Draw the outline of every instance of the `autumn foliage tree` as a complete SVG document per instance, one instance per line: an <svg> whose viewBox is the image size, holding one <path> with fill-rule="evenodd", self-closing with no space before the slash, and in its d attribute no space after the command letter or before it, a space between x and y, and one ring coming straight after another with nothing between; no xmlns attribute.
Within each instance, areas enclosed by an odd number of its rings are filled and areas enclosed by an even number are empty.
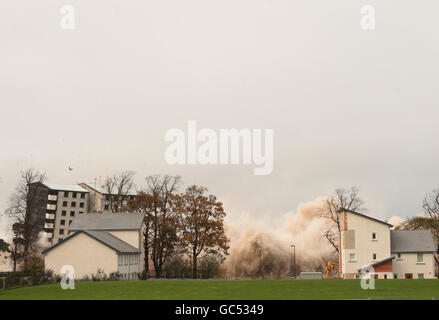
<svg viewBox="0 0 439 320"><path fill-rule="evenodd" d="M180 221L180 244L184 249L186 254L191 258L192 266L192 274L193 278L197 278L198 260L200 258L210 257L214 256L222 261L228 253L228 240L225 234L224 227L224 219L226 215L224 211L222 203L217 201L215 195L206 195L207 188L193 185L187 188L185 192L174 197L173 205L175 211L179 213Z"/></svg>
<svg viewBox="0 0 439 320"><path fill-rule="evenodd" d="M128 211L141 212L145 214L144 251L145 249L145 270L149 271L148 257L150 258L154 266L156 277L161 277L163 267L176 252L179 246L179 240L178 235L179 229L179 216L173 209L172 201L177 192L179 184L181 180L180 176L158 175L146 176L146 186L134 200L128 201Z"/></svg>
<svg viewBox="0 0 439 320"><path fill-rule="evenodd" d="M151 245L151 231L153 230L154 222L154 208L155 204L153 195L141 191L133 200L128 201L127 207L127 211L132 212L140 213L144 214L144 226L143 237L144 245L143 243L144 255L144 269L149 275L149 260Z"/></svg>

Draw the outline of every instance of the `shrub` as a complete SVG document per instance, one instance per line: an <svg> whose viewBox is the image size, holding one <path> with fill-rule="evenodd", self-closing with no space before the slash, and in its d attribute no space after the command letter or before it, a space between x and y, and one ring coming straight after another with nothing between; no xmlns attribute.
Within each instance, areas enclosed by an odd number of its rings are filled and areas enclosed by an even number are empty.
<svg viewBox="0 0 439 320"><path fill-rule="evenodd" d="M107 279L107 275L105 273L102 269L98 269L96 274L92 274L92 281L105 281Z"/></svg>
<svg viewBox="0 0 439 320"><path fill-rule="evenodd" d="M109 275L108 280L112 281L116 281L120 280L120 276L121 277L119 272L111 272Z"/></svg>
<svg viewBox="0 0 439 320"><path fill-rule="evenodd" d="M9 272L5 280L5 287L7 288L18 287L20 284L20 278L21 274L16 272Z"/></svg>
<svg viewBox="0 0 439 320"><path fill-rule="evenodd" d="M47 282L51 282L55 279L54 272L53 270L49 269L48 269L44 271L43 274L42 282L47 283Z"/></svg>
<svg viewBox="0 0 439 320"><path fill-rule="evenodd" d="M211 256L208 256L203 259L201 259L199 267L200 274L203 279L213 278L219 276L220 274L220 263L215 257Z"/></svg>
<svg viewBox="0 0 439 320"><path fill-rule="evenodd" d="M148 272L145 270L141 271L143 272L138 273L138 276L139 280L148 280L149 276L148 277Z"/></svg>

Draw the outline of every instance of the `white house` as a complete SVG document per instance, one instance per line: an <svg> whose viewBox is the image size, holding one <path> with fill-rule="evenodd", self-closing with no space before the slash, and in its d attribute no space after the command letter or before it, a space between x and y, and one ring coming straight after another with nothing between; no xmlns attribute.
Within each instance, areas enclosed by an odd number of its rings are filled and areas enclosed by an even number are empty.
<svg viewBox="0 0 439 320"><path fill-rule="evenodd" d="M343 278L358 278L363 267L372 266L375 277L384 279L401 278L435 278L435 272L434 254L436 250L432 234L428 230L402 231L391 230L391 224L351 210L343 209L340 212L340 223L341 227L340 238L340 250L339 254L340 264L340 270Z"/></svg>
<svg viewBox="0 0 439 320"><path fill-rule="evenodd" d="M75 216L69 228L69 236L62 241L44 251L43 252L46 269L52 269L57 274L61 273L61 268L65 265L69 265L73 267L75 271L75 278L80 279L86 276L90 277L101 269L108 275L113 272L119 272L123 279L137 279L137 273L142 271L142 238L143 214L129 213L90 213Z"/></svg>

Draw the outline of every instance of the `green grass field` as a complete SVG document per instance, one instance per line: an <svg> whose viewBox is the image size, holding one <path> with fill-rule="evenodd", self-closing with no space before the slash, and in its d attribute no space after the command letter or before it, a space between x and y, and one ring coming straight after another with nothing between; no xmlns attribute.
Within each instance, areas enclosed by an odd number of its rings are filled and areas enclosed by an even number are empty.
<svg viewBox="0 0 439 320"><path fill-rule="evenodd" d="M374 290L362 290L360 284L360 280L334 280L233 280L225 281L221 280L205 281L173 280L82 282L76 282L76 290L62 290L59 284L40 285L0 291L0 299L127 299L202 300L225 299L274 299L278 300L293 299L366 299L370 297L377 299L393 299L397 298L426 299L439 298L439 280L376 280Z"/></svg>

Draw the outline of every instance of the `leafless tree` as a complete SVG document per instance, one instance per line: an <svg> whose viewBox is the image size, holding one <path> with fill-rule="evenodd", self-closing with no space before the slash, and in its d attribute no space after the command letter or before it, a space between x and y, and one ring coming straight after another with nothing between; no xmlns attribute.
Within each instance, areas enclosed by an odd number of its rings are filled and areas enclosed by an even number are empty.
<svg viewBox="0 0 439 320"><path fill-rule="evenodd" d="M109 206L111 211L115 213L120 212L125 205L127 200L128 195L134 190L134 184L133 179L136 172L130 171L123 171L120 175L116 175L110 176L106 178L102 187L105 191L109 198Z"/></svg>
<svg viewBox="0 0 439 320"><path fill-rule="evenodd" d="M428 193L424 199L423 204L423 208L426 214L430 216L430 217L434 219L439 220L439 189L435 189L430 193Z"/></svg>
<svg viewBox="0 0 439 320"><path fill-rule="evenodd" d="M179 224L178 214L172 210L172 204L174 197L178 190L181 180L180 176L158 175L146 176L146 189L143 191L150 196L151 203L150 208L150 212L147 216L150 224L148 238L148 243L151 249L151 259L154 265L156 277L161 277L163 265L169 260L176 251L178 246L178 222Z"/></svg>
<svg viewBox="0 0 439 320"><path fill-rule="evenodd" d="M359 197L359 189L354 186L348 190L344 189L336 189L334 195L326 199L325 204L322 210L321 215L322 217L327 219L327 227L323 235L329 242L334 248L339 253L339 236L341 229L341 224L340 209L344 208L345 209L356 211L364 211L363 204L364 204L363 200Z"/></svg>
<svg viewBox="0 0 439 320"><path fill-rule="evenodd" d="M45 174L31 168L21 172L20 180L9 200L9 205L5 212L8 217L12 219L14 238L14 244L22 249L22 256L25 261L28 255L35 246L38 240L38 235L41 230L45 217L38 209L41 198L39 193L40 189L35 187L35 183L43 183L46 179Z"/></svg>

